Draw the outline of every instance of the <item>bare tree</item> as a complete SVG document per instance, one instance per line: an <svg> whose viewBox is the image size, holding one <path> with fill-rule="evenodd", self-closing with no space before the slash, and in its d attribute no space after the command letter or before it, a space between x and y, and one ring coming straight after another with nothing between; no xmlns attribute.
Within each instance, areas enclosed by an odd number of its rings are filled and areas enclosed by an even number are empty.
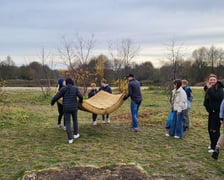
<svg viewBox="0 0 224 180"><path fill-rule="evenodd" d="M75 64L77 64L77 63L76 59L77 60L73 45L74 44L72 40L67 40L63 35L62 40L62 47L58 49L60 56L63 62L67 67L69 72L73 79L75 76Z"/></svg>
<svg viewBox="0 0 224 180"><path fill-rule="evenodd" d="M67 67L72 78L77 80L76 83L80 82L81 80L84 90L84 95L86 92L88 84L89 72L88 67L87 65L90 60L92 51L94 47L95 41L93 33L89 39L85 39L80 36L78 35L80 34L76 34L76 38L69 40L64 37L62 39L62 48L59 49L59 53L61 58L63 59L64 63Z"/></svg>
<svg viewBox="0 0 224 180"><path fill-rule="evenodd" d="M75 55L77 59L81 65L88 64L90 59L91 53L94 47L95 43L94 35L92 34L90 38L88 39L84 39L80 36L79 35L78 33L76 36L76 42L74 48L75 46Z"/></svg>
<svg viewBox="0 0 224 180"><path fill-rule="evenodd" d="M121 41L116 44L114 44L111 42L109 42L109 52L111 57L113 61L113 69L116 73L117 75L116 79L118 80L125 75L122 73L126 73L128 72L124 72L123 69L130 69L131 63L132 60L136 57L140 50L140 47L135 45L134 44L131 39L122 39Z"/></svg>
<svg viewBox="0 0 224 180"><path fill-rule="evenodd" d="M218 48L217 50L218 52L217 59L218 57L217 62L217 74L219 78L222 74L223 77L222 69L224 65L224 50L222 48Z"/></svg>
<svg viewBox="0 0 224 180"><path fill-rule="evenodd" d="M181 43L181 45L177 45L175 41L176 40L173 40L169 43L171 44L167 44L168 58L171 62L173 66L173 71L172 69L173 73L172 71L173 75L173 79L176 79L177 73L179 67L178 66L178 61L183 60L183 54L181 52L182 48L183 48Z"/></svg>
<svg viewBox="0 0 224 180"><path fill-rule="evenodd" d="M212 66L211 67L212 74L213 73L215 73L215 67L218 67L218 59L219 53L215 46L211 46L209 50L208 51L208 60L207 58L208 62L208 65Z"/></svg>

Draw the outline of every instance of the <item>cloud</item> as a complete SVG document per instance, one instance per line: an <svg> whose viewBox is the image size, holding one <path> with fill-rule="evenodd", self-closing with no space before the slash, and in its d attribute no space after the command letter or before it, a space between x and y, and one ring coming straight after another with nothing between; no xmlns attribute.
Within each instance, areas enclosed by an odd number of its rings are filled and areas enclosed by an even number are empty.
<svg viewBox="0 0 224 180"><path fill-rule="evenodd" d="M120 40L126 38L130 38L140 46L147 51L148 48L155 47L161 48L166 43L173 39L180 41L190 46L191 44L201 46L211 44L215 45L218 44L222 46L224 25L222 17L224 17L224 1L216 0L187 0L112 0L63 0L40 0L36 1L28 0L12 1L4 0L0 0L1 5L0 18L0 56L13 55L16 57L25 55L37 51L43 47L56 50L60 44L60 38L64 35L71 37L78 33L83 36L88 36L93 33L97 41L96 48L98 53L101 49L105 53L109 40ZM141 54L146 55L150 56L150 52L145 52ZM153 53L151 57L156 57Z"/></svg>

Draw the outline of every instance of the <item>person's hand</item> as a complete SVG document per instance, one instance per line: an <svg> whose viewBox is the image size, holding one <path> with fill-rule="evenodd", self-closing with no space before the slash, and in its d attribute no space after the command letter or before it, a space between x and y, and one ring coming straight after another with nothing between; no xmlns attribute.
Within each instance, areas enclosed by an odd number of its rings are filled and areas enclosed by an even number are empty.
<svg viewBox="0 0 224 180"><path fill-rule="evenodd" d="M123 98L123 100L126 100L128 97L126 94Z"/></svg>
<svg viewBox="0 0 224 180"><path fill-rule="evenodd" d="M208 81L206 85L208 89L209 88L212 87L212 86Z"/></svg>
<svg viewBox="0 0 224 180"><path fill-rule="evenodd" d="M224 119L220 120L221 125L224 126L224 120L222 120Z"/></svg>

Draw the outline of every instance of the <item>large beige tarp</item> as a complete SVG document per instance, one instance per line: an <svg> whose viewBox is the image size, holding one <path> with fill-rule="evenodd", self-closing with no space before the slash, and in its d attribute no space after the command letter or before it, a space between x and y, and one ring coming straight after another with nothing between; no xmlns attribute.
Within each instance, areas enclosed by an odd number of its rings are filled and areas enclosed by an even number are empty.
<svg viewBox="0 0 224 180"><path fill-rule="evenodd" d="M111 94L104 91L99 91L97 94L90 98L86 100L85 101L84 99L82 104L79 103L79 109L82 110L97 114L106 114L111 113L119 108L123 103L123 98L125 94Z"/></svg>

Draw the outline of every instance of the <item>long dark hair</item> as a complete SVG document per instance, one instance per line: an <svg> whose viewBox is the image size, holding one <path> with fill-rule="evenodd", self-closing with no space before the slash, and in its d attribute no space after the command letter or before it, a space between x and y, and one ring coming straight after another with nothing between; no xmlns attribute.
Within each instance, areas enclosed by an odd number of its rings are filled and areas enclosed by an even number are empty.
<svg viewBox="0 0 224 180"><path fill-rule="evenodd" d="M173 81L173 85L174 83L176 85L176 89L179 89L182 85L182 81L179 79L177 79Z"/></svg>

